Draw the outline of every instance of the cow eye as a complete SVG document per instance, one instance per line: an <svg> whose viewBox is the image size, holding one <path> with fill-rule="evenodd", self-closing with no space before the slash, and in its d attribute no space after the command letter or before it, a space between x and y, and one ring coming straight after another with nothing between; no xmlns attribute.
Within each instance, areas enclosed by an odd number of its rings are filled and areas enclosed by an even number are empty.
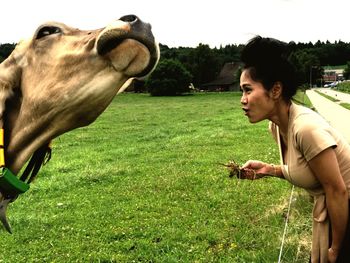
<svg viewBox="0 0 350 263"><path fill-rule="evenodd" d="M60 33L62 32L60 28L53 26L45 26L43 27L39 30L37 34L36 39L39 39L49 35L54 34Z"/></svg>

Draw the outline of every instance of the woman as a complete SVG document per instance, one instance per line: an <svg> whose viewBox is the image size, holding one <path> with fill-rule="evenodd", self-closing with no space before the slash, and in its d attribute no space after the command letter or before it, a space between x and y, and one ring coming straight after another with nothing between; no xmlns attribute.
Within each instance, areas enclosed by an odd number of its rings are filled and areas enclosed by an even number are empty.
<svg viewBox="0 0 350 263"><path fill-rule="evenodd" d="M244 67L240 79L242 94L241 102L243 110L251 123L255 123L266 119L270 120L270 130L279 147L280 153L280 165L275 165L251 160L245 163L244 168L254 169L257 174L267 174L288 180L292 184L305 189L314 197L312 249L311 256L311 262L350 262L349 204L350 186L350 147L347 141L342 137L322 118L316 113L291 101L297 90L296 75L292 65L288 62L287 53L287 44L274 39L257 36L246 45L242 52L242 60Z"/></svg>

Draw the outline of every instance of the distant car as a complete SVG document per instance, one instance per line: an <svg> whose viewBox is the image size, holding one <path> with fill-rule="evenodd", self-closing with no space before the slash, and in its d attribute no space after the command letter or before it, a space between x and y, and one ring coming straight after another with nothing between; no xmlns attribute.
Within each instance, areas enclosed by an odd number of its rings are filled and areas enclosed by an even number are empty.
<svg viewBox="0 0 350 263"><path fill-rule="evenodd" d="M337 86L338 82L339 81L334 81L336 82L329 83L324 85L325 88L333 88Z"/></svg>

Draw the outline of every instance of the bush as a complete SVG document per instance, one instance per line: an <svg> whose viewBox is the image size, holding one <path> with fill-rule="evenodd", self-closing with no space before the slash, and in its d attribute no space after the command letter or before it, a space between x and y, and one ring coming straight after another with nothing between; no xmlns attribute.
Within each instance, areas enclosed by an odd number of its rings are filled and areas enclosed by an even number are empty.
<svg viewBox="0 0 350 263"><path fill-rule="evenodd" d="M192 79L192 75L178 60L170 59L165 59L160 62L156 68L152 73L147 79L145 85L148 90L152 96L169 96L180 95L191 91L189 86Z"/></svg>
<svg viewBox="0 0 350 263"><path fill-rule="evenodd" d="M348 61L344 70L343 75L345 79L349 79L350 77L350 62Z"/></svg>
<svg viewBox="0 0 350 263"><path fill-rule="evenodd" d="M336 88L335 89L342 92L349 93L350 93L350 82L348 81L343 81L345 82L338 83Z"/></svg>

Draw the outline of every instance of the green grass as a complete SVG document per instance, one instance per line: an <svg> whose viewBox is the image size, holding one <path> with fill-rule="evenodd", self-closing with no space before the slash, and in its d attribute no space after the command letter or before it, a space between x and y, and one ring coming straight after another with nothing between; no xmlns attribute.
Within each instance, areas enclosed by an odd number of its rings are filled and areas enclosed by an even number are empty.
<svg viewBox="0 0 350 263"><path fill-rule="evenodd" d="M345 108L350 110L350 103L340 103L341 106Z"/></svg>
<svg viewBox="0 0 350 263"><path fill-rule="evenodd" d="M259 159L266 162L278 163L278 150L267 130L267 122L251 125L240 110L239 93L211 93L177 97L152 97L142 94L123 94L117 97L102 116L92 125L68 133L55 140L52 159L41 171L29 191L18 198L9 208L8 212L13 231L12 235L1 232L0 262L277 262L291 187L286 181L270 178L253 181L230 179L226 170L218 164L232 159L241 164L250 159ZM297 190L293 199L291 216L283 252L283 262L307 262L310 248L311 204L303 191Z"/></svg>
<svg viewBox="0 0 350 263"><path fill-rule="evenodd" d="M334 102L339 102L339 100L331 96L319 91L315 90L315 92L324 97Z"/></svg>
<svg viewBox="0 0 350 263"><path fill-rule="evenodd" d="M345 81L340 83L338 83L336 88L335 86L335 88L336 90L347 93L350 93L350 83L349 81Z"/></svg>
<svg viewBox="0 0 350 263"><path fill-rule="evenodd" d="M324 69L344 69L348 66L345 64L344 65L340 65L330 66L324 66Z"/></svg>
<svg viewBox="0 0 350 263"><path fill-rule="evenodd" d="M299 104L303 105L310 108L313 108L313 106L311 102L306 94L307 93L303 90L298 89L296 95L294 97L294 101Z"/></svg>

